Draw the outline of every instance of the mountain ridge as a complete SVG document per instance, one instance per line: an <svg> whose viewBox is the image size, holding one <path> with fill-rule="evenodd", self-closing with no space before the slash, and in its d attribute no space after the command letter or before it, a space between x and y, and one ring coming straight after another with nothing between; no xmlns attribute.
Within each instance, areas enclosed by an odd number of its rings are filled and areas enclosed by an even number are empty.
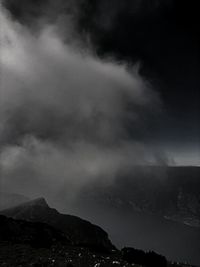
<svg viewBox="0 0 200 267"><path fill-rule="evenodd" d="M34 222L39 222L46 223L59 230L64 232L69 239L76 245L80 245L95 248L101 250L110 251L115 248L109 239L107 233L100 227L78 217L73 215L68 215L59 213L56 209L50 208L46 201L43 197L41 197L31 201L21 204L12 208L7 209L0 212L2 215L16 219L24 220Z"/></svg>

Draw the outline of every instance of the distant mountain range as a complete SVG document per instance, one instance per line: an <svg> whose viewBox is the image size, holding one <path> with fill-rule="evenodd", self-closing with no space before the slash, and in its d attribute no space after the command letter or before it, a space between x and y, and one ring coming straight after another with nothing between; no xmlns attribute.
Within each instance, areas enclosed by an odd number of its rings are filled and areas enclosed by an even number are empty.
<svg viewBox="0 0 200 267"><path fill-rule="evenodd" d="M92 184L88 187L84 188L80 196L80 202L96 203L98 204L111 206L113 208L147 213L159 216L188 225L196 227L200 227L200 167L173 167L137 166L132 169L117 175L117 177L110 186L103 184Z"/></svg>
<svg viewBox="0 0 200 267"><path fill-rule="evenodd" d="M77 208L76 212L79 216L83 216L89 220L98 224L108 231L112 240L118 247L122 247L126 245L140 248L144 250L151 249L163 254L172 260L181 261L188 261L200 266L200 230L199 226L200 214L200 167L170 167L164 166L160 167L148 166L136 166L133 168L119 173L113 182L108 184L104 183L94 183L83 188L74 206Z"/></svg>

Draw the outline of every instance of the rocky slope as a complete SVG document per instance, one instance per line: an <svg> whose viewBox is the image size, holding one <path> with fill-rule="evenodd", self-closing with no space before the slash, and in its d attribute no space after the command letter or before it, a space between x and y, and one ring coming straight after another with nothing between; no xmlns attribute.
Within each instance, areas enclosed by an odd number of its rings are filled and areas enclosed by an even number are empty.
<svg viewBox="0 0 200 267"><path fill-rule="evenodd" d="M59 266L57 267L66 266L99 266L100 262L102 266L130 266L126 261L122 259L120 252L116 251L113 251L109 253L97 253L80 246L74 246L62 232L46 224L37 222L30 222L22 220L17 220L0 215L0 266L10 267L21 266L27 267L28 266L42 266L40 267L49 266Z"/></svg>
<svg viewBox="0 0 200 267"><path fill-rule="evenodd" d="M29 222L22 220L15 220L11 218L7 218L6 216L0 215L0 242L8 242L13 244L17 244L30 245L33 247L39 248L41 247L45 247L49 248L50 247L54 244L58 244L58 243L66 245L67 244L71 244L71 243L63 233L50 226L50 225L38 222L37 223Z"/></svg>
<svg viewBox="0 0 200 267"><path fill-rule="evenodd" d="M4 215L15 219L19 219L34 222L39 222L46 223L65 233L69 240L75 245L79 245L94 248L92 249L103 251L111 251L114 247L109 239L107 234L104 230L97 226L76 216L60 214L56 209L50 208L44 198L40 198L35 200L27 202L16 207L5 210L0 213Z"/></svg>
<svg viewBox="0 0 200 267"><path fill-rule="evenodd" d="M152 252L145 253L145 252L131 248L125 248L121 251L117 250L113 250L108 253L92 251L86 247L76 246L70 243L65 234L44 223L36 223L21 220L17 220L0 215L0 266L9 267L17 267L15 266L25 267L32 266L37 267L46 267L50 266L59 267L117 267L129 267L133 266L138 267L184 267L180 264L172 264L166 261L165 257Z"/></svg>

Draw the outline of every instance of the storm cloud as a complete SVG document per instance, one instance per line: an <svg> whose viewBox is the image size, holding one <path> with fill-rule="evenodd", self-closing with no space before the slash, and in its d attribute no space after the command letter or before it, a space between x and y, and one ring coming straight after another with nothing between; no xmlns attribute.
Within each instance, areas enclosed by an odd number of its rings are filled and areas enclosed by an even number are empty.
<svg viewBox="0 0 200 267"><path fill-rule="evenodd" d="M0 151L1 187L6 191L13 191L31 196L43 195L53 199L63 189L70 199L85 184L97 178L102 183L110 183L119 169L136 164L145 164L156 162L158 158L157 153L136 137L145 131L145 120L150 118L152 114L159 112L161 105L159 97L152 89L149 83L138 74L138 65L130 67L110 59L99 59L94 52L73 40L70 34L67 43L66 32L64 37L57 23L40 25L40 29L37 33L20 23L12 19L8 11L1 7L1 54L0 63L1 67L0 108ZM129 133L129 123L136 130L137 136ZM67 32L71 32L71 23Z"/></svg>

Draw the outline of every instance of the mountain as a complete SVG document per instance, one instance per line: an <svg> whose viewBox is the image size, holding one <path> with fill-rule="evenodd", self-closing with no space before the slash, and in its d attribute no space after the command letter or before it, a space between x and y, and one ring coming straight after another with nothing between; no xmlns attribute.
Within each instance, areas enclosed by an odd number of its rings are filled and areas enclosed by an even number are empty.
<svg viewBox="0 0 200 267"><path fill-rule="evenodd" d="M9 267L19 266L24 267L31 266L40 267L44 266L65 267L72 267L76 266L89 267L100 266L104 267L115 266L124 266L131 267L122 257L120 251L115 251L109 254L92 252L86 248L72 245L66 237L65 234L46 224L37 222L30 222L22 220L18 220L1 215L0 216L0 266ZM42 206L42 199L40 203Z"/></svg>
<svg viewBox="0 0 200 267"><path fill-rule="evenodd" d="M18 194L9 193L0 191L0 210L6 209L11 207L16 206L22 203L27 202L30 200L29 198L22 195Z"/></svg>
<svg viewBox="0 0 200 267"><path fill-rule="evenodd" d="M34 223L21 220L15 220L11 218L7 218L6 216L0 215L0 242L10 242L14 244L23 244L27 245L28 244L34 247L49 247L56 243L65 244L70 244L70 242L65 236L63 233L46 224L37 222L38 223Z"/></svg>
<svg viewBox="0 0 200 267"><path fill-rule="evenodd" d="M96 250L105 251L110 251L114 249L114 247L109 239L107 234L104 230L97 226L87 221L75 216L70 215L66 215L59 213L56 209L50 208L44 198L39 198L34 200L27 202L13 208L8 209L0 212L4 215L16 219L29 221L34 222L40 222L48 224L57 229L63 232L67 237L74 245L88 247Z"/></svg>
<svg viewBox="0 0 200 267"><path fill-rule="evenodd" d="M144 251L131 248L125 248L121 251L117 250L113 250L108 253L97 252L91 251L84 247L79 246L75 246L66 238L65 234L46 224L35 222L30 222L22 220L18 220L6 217L7 216L0 215L0 266L8 267L21 266L21 267L34 266L74 267L76 266L89 267L126 267L134 266L139 267L147 266L145 267L183 267L183 264L170 264L165 257L154 252L144 252ZM192 267L188 265L184 267Z"/></svg>
<svg viewBox="0 0 200 267"><path fill-rule="evenodd" d="M123 209L147 213L159 216L188 225L196 227L200 227L200 167L166 167L144 166L140 167L138 166L130 170L128 170L118 175L111 186L94 184L87 188L82 192L82 196L88 198L88 202L94 201L100 203L111 206L118 209Z"/></svg>

